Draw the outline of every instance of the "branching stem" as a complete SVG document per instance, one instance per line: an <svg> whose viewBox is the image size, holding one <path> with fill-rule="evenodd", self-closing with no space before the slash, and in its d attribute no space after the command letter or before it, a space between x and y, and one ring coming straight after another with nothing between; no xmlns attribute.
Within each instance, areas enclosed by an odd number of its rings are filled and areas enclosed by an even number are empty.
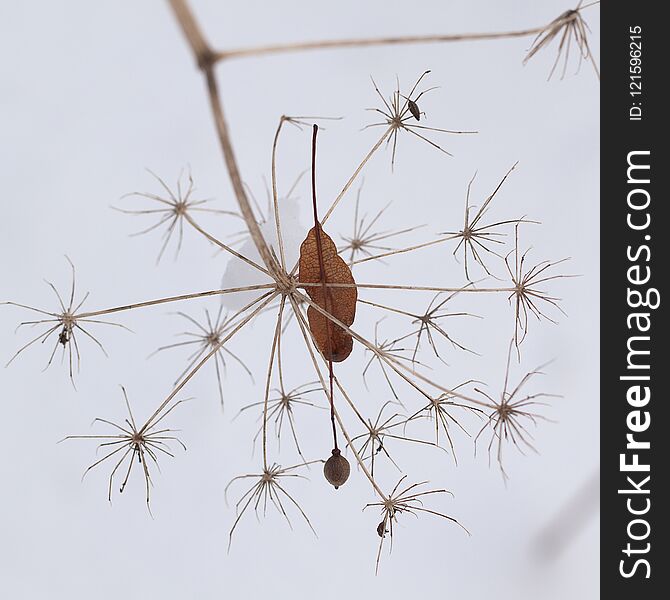
<svg viewBox="0 0 670 600"><path fill-rule="evenodd" d="M268 289L273 289L277 286L273 283L246 286L207 291L168 297L120 306L89 312L82 313L75 315L77 320L85 319L134 309L147 307L185 300L241 292L254 291Z"/></svg>

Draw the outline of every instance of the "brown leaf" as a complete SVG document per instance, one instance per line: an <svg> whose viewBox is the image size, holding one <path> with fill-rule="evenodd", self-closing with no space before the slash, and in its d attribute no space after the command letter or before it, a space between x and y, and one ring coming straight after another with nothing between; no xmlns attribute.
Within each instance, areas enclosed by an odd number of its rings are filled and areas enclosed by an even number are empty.
<svg viewBox="0 0 670 600"><path fill-rule="evenodd" d="M300 249L299 273L298 278L300 283L331 283L352 284L352 287L334 288L325 288L321 286L306 287L306 291L313 302L347 326L354 322L357 298L357 290L354 286L355 282L350 269L344 260L338 255L336 245L318 224L310 230ZM320 351L326 359L336 363L346 359L352 351L353 339L349 333L328 319L311 305L307 312L310 329ZM319 260L319 246L316 228L318 226L321 245L322 261Z"/></svg>

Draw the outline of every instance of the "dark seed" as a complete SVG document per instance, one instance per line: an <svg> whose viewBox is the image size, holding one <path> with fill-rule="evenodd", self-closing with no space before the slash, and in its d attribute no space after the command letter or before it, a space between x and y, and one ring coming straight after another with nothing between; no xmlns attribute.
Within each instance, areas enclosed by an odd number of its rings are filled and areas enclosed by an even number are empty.
<svg viewBox="0 0 670 600"><path fill-rule="evenodd" d="M324 475L328 482L332 484L337 489L347 481L350 473L350 466L348 460L344 457L343 457L338 449L334 449L330 458L324 463Z"/></svg>
<svg viewBox="0 0 670 600"><path fill-rule="evenodd" d="M377 529L378 536L383 538L386 532L385 524L384 521L383 521L378 524Z"/></svg>

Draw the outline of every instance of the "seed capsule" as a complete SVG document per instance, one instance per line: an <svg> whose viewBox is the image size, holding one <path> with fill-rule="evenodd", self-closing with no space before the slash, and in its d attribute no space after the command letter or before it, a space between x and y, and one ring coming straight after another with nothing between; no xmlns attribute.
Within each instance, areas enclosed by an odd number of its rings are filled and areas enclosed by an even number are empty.
<svg viewBox="0 0 670 600"><path fill-rule="evenodd" d="M378 524L377 528L377 532L379 536L379 537L383 538L386 532L385 522L383 521Z"/></svg>
<svg viewBox="0 0 670 600"><path fill-rule="evenodd" d="M347 459L341 455L339 449L334 449L330 458L324 463L324 475L328 482L332 484L337 489L347 481L350 473L350 465Z"/></svg>

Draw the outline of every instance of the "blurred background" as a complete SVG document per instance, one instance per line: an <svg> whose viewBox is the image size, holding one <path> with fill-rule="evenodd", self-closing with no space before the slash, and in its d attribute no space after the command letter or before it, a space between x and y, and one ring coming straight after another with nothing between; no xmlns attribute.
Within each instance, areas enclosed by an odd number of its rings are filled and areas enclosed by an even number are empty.
<svg viewBox="0 0 670 600"><path fill-rule="evenodd" d="M431 516L399 518L391 556L385 547L378 576L374 574L379 513L361 507L376 499L359 471L337 493L324 482L319 464L289 487L311 518L318 540L293 510L293 532L273 508L259 524L251 512L238 526L231 552L226 551L236 500L246 488L234 488L227 506L223 487L234 476L259 470L260 451L252 452L257 413L247 411L233 421L241 407L261 400L273 320L265 314L229 345L257 376L255 386L240 367L229 361L222 414L213 367L208 364L183 393L196 399L178 408L170 418L189 450L162 462L152 497L153 520L147 513L139 470L111 507L106 498L109 467L94 470L81 482L82 471L96 459L94 442L58 440L69 434L106 433L90 422L97 416L120 422L125 416L119 384L126 386L138 420L153 412L185 365L187 353L176 350L145 359L156 348L174 342L185 324L170 311L184 310L196 318L219 306L216 300L127 312L114 320L134 330L94 329L110 355L108 360L90 340L80 339L82 359L75 392L59 357L42 373L55 340L30 348L0 374L2 433L0 440L0 596L8 598L236 598L447 597L463 599L590 599L598 596L598 278L599 82L588 62L575 77L575 48L565 78L546 79L555 57L556 42L522 67L532 37L509 40L316 51L236 60L218 66L217 73L242 177L264 208L273 134L281 114L339 116L319 137L318 181L321 206L328 205L382 131L361 128L377 119L364 109L379 106L370 75L388 97L398 77L404 91L428 68L427 86L440 86L421 99L427 126L480 131L474 136L436 134L431 137L454 155L451 159L412 136L400 134L394 173L389 150L378 152L364 172L360 211L372 215L392 201L380 222L381 230L427 224L396 242L417 243L462 226L465 189L476 170L471 201L480 205L516 160L518 164L491 206L490 221L528 216L543 223L522 228L522 245L536 261L572 257L559 271L580 276L548 285L568 316L550 310L558 324L532 322L519 362L512 361L512 381L547 360L556 359L531 390L561 394L541 412L553 421L532 431L539 454L524 456L508 447L506 487L495 464L489 468L484 451L474 458L472 439L454 431L458 466L443 452L400 443L392 454L411 480L451 489L456 497L432 497L430 507L457 518L473 535ZM111 211L129 191L160 192L147 167L172 184L189 165L200 197L227 211L236 207L216 138L204 84L166 2L73 2L5 2L0 9L0 154L3 218L0 222L0 297L54 311L57 302L43 277L65 292L71 282L67 254L77 266L78 295L91 291L84 307L91 309L219 287L230 259L188 229L178 260L172 244L157 267L160 233L127 237L153 222ZM295 1L227 3L193 0L194 9L214 47L229 48L313 39L526 29L547 23L570 7L560 1L450 2L342 1L330 5ZM442 343L444 366L423 346L433 376L449 387L474 377L485 382L491 395L500 393L514 314L502 294L455 297L452 308L485 317L449 321L453 336L481 355L466 354ZM452 258L452 244L355 269L358 281L453 286L464 284L463 266ZM360 374L369 356L357 345L352 359L336 368L362 413L373 419L389 394L378 368L372 367L366 390ZM309 161L309 132L289 128L279 145L279 191L285 193ZM307 410L296 419L302 447L307 458L326 458L330 444L326 412ZM30 338L31 330L13 330L30 313L0 306L0 352L5 362ZM286 337L287 387L310 380L308 358L296 335ZM286 223L298 241L310 225L308 177L296 187L296 217ZM356 183L327 228L338 243L352 231ZM431 294L383 292L363 296L414 311L425 309ZM241 228L234 217L201 217L209 231L225 240ZM355 326L369 337L382 314L360 309ZM285 431L280 453L270 444L277 461L287 465L300 462ZM585 10L593 53L598 57L598 6ZM401 474L380 460L379 475L383 488L391 489ZM403 391L408 414L421 407L422 399ZM388 318L389 336L404 329ZM472 435L479 429L476 420L465 420ZM501 278L505 267L498 261L492 269Z"/></svg>

